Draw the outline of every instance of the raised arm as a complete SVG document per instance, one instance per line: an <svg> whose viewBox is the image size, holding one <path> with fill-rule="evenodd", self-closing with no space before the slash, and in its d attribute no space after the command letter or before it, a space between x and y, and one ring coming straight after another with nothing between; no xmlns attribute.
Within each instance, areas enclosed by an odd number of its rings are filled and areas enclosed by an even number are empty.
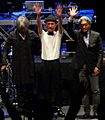
<svg viewBox="0 0 105 120"><path fill-rule="evenodd" d="M37 15L36 19L37 21L38 29L38 33L41 34L42 32L42 25L40 16L42 8L39 3L36 3L33 8Z"/></svg>
<svg viewBox="0 0 105 120"><path fill-rule="evenodd" d="M61 34L62 32L62 6L61 5L57 6L56 13L56 14L58 17L58 30Z"/></svg>
<svg viewBox="0 0 105 120"><path fill-rule="evenodd" d="M65 25L65 29L71 38L76 41L77 39L75 34L75 30L73 28L74 22L73 24L74 17L78 14L77 7L72 7L69 9L69 13L68 24Z"/></svg>
<svg viewBox="0 0 105 120"><path fill-rule="evenodd" d="M70 14L69 18L73 18L74 17L78 14L77 7L73 7L69 9L70 13Z"/></svg>

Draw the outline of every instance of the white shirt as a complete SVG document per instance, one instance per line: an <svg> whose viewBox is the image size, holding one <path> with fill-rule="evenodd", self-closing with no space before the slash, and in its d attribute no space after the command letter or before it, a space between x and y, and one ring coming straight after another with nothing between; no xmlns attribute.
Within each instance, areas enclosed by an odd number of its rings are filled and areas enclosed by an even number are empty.
<svg viewBox="0 0 105 120"><path fill-rule="evenodd" d="M84 36L84 41L87 47L88 47L89 43L89 32L87 32L87 37Z"/></svg>
<svg viewBox="0 0 105 120"><path fill-rule="evenodd" d="M55 32L54 30L54 35L48 35L48 32L45 32L43 29L42 34L40 34L41 42L41 49L42 47L41 58L44 60L52 60L59 59L60 54L60 50L61 42L62 34L59 33L59 31Z"/></svg>

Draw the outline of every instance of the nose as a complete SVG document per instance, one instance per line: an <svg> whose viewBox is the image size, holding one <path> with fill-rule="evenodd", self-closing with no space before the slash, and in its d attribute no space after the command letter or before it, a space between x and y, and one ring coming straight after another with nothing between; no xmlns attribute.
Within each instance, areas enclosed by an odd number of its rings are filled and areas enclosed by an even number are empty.
<svg viewBox="0 0 105 120"><path fill-rule="evenodd" d="M50 27L53 25L50 23L49 26Z"/></svg>
<svg viewBox="0 0 105 120"><path fill-rule="evenodd" d="M83 27L82 25L82 28L86 28L85 24Z"/></svg>

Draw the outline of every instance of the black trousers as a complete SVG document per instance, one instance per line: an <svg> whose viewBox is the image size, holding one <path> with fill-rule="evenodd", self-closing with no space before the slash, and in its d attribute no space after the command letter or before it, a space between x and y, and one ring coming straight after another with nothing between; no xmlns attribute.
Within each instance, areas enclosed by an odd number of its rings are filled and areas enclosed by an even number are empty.
<svg viewBox="0 0 105 120"><path fill-rule="evenodd" d="M37 88L39 89L37 89L39 100L38 100L40 104L39 105L38 109L39 117L38 119L41 120L45 119L47 120L51 120L53 116L53 106L61 106L61 103L62 99L61 101L62 96L61 98L62 93L61 92L62 84L62 80L59 78L61 77L60 72L60 63L58 59L54 60L46 61L48 60L42 60L40 75L40 79L37 82L37 86L38 84Z"/></svg>
<svg viewBox="0 0 105 120"><path fill-rule="evenodd" d="M79 70L76 70L71 67L71 74L70 72L71 76L71 79L68 84L68 89L67 89L70 96L70 103L69 108L67 114L65 118L65 120L75 120L76 117L78 112L79 112L81 103L82 103L82 97L84 96L85 92L85 90L81 83L80 84L79 77Z"/></svg>
<svg viewBox="0 0 105 120"><path fill-rule="evenodd" d="M35 108L36 109L35 103L36 105L37 103L36 102L36 98L33 91L33 84L25 84L23 85L18 85L16 86L17 94L17 98L18 106L17 111L18 109L19 113L29 118L28 119L28 120L32 120L32 118L33 116L34 118L33 113L36 114L35 110L36 112Z"/></svg>
<svg viewBox="0 0 105 120"><path fill-rule="evenodd" d="M58 59L57 60L53 60L49 61L43 60L41 66L41 78L39 83L38 81L39 87L38 86L39 90L39 93L41 98L49 102L53 105L58 105L58 107L61 103L61 97L62 83L61 76L60 72L61 74L60 67L60 63Z"/></svg>
<svg viewBox="0 0 105 120"><path fill-rule="evenodd" d="M3 110L0 108L0 120L4 120L5 118Z"/></svg>
<svg viewBox="0 0 105 120"><path fill-rule="evenodd" d="M28 119L28 120L32 120L32 117L34 117L32 111L34 112L36 118L37 116L37 110L36 106L37 108L37 103L38 103L36 99L36 97L33 93L33 87L31 86L34 86L30 84L26 85L22 85L16 86L17 93L17 97L18 107L15 107L12 103L12 101L10 101L9 93L6 93L6 88L5 84L2 84L0 88L1 96L3 103L5 103L5 107L6 107L10 117L11 117L12 120L22 120L21 115L23 115L29 118ZM4 115L2 109L0 109L0 120L4 120Z"/></svg>
<svg viewBox="0 0 105 120"><path fill-rule="evenodd" d="M105 118L105 64L104 64L101 70L101 72L99 78L100 92L100 102L97 113L98 113L98 120L104 120Z"/></svg>

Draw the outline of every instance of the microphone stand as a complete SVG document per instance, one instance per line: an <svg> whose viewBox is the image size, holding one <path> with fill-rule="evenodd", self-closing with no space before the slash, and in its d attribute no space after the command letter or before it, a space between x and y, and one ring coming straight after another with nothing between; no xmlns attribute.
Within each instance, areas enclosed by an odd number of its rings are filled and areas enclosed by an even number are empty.
<svg viewBox="0 0 105 120"><path fill-rule="evenodd" d="M9 92L9 95L10 95L10 99L12 102L16 101L16 96L18 95L16 94L16 88L15 87L17 87L13 84L13 82L12 82L12 69L11 69L11 64L8 59L6 59L7 65L8 65L7 73L8 73L8 82L7 82L8 83L8 87L7 87L8 89L7 89L7 92ZM12 49L12 46L11 46L11 49ZM12 52L12 51L11 52ZM10 58L11 59L11 58ZM11 61L11 60L10 61Z"/></svg>

